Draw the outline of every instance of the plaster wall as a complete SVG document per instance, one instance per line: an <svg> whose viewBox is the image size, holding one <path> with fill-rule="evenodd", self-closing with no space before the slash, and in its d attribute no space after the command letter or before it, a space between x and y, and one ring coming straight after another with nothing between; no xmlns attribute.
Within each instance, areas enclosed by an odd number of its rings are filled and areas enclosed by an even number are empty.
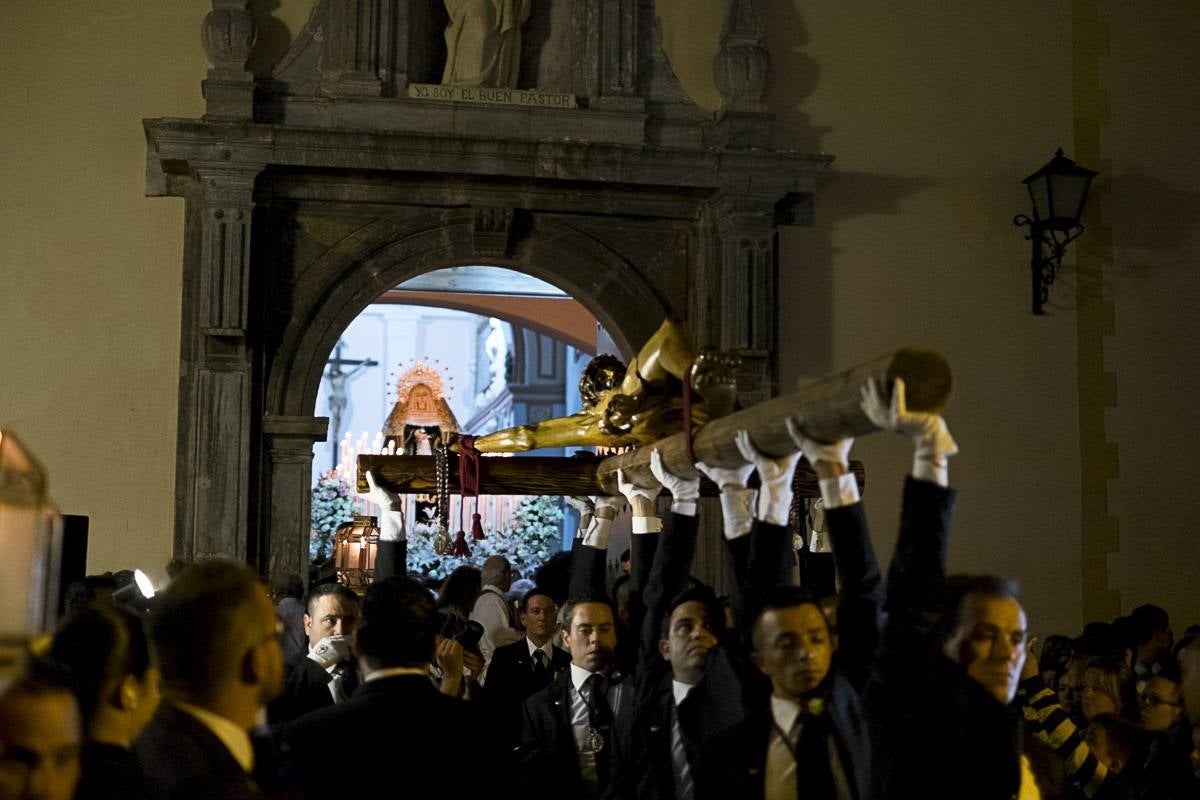
<svg viewBox="0 0 1200 800"><path fill-rule="evenodd" d="M1108 558L1113 584L1120 587L1123 613L1144 602L1158 602L1170 611L1176 632L1200 619L1200 539L1197 535L1196 500L1200 474L1200 418L1194 399L1200 395L1200 374L1195 369L1199 328L1195 310L1200 304L1200 173L1194 144L1200 113L1195 91L1200 74L1200 5L1184 1L1132 4L1108 1L1097 5L1109 25L1107 54L1101 59L1102 77L1111 97L1108 125L1101 127L1102 152L1111 159L1112 189L1105 203L1106 223L1113 231L1112 262L1105 274L1107 294L1115 303L1114 332L1105 349L1105 368L1116 375L1116 400L1106 419L1109 438L1118 445L1119 476L1110 483L1109 509L1119 520L1120 550Z"/></svg>
<svg viewBox="0 0 1200 800"><path fill-rule="evenodd" d="M204 111L198 85L207 66L199 38L200 24L211 3L159 3L125 0L71 2L7 2L0 4L0 182L4 209L0 216L0 423L17 431L48 469L51 493L63 511L90 516L89 569L94 571L139 566L156 578L164 577L172 540L183 219L183 201L144 198L145 148L140 119L150 116L196 117Z"/></svg>

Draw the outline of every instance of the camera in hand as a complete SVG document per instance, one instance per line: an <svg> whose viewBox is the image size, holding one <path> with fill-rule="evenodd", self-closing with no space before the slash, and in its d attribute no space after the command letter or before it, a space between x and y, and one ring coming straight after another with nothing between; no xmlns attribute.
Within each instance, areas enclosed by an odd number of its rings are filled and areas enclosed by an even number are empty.
<svg viewBox="0 0 1200 800"><path fill-rule="evenodd" d="M479 642L484 632L482 625L474 621L467 621L463 627L455 637L456 641L460 643L465 651L477 654L480 654Z"/></svg>
<svg viewBox="0 0 1200 800"><path fill-rule="evenodd" d="M469 620L465 621L448 614L442 626L441 634L443 637L455 640L462 646L465 651L481 655L479 643L484 631L482 626L477 622Z"/></svg>

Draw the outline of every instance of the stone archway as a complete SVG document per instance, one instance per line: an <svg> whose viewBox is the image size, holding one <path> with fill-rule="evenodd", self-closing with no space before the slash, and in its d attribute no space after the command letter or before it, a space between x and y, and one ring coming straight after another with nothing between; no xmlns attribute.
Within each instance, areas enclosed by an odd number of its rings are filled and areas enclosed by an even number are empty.
<svg viewBox="0 0 1200 800"><path fill-rule="evenodd" d="M439 267L485 263L515 268L554 283L588 306L625 348L635 349L668 312L682 316L699 342L738 352L744 364L738 383L746 404L772 395L776 378L776 226L807 222L817 176L832 158L767 149L770 119L761 102L769 71L753 0L734 0L717 67L724 105L714 116L695 107L679 87L659 46L651 0L613 0L613 15L594 15L581 3L550 22L556 42L571 53L568 71L549 65L532 83L572 102L560 107L422 99L412 78L428 66L428 30L404 3L389 15L355 13L358 0L317 0L311 23L268 77L245 72L255 22L241 3L215 0L203 37L214 67L203 86L208 110L203 119L146 119L148 194L186 197L174 554L187 559L218 555L247 559L268 574L301 571L308 520L312 444L326 436L327 420L312 413L325 360L343 327L371 300L412 275Z"/></svg>

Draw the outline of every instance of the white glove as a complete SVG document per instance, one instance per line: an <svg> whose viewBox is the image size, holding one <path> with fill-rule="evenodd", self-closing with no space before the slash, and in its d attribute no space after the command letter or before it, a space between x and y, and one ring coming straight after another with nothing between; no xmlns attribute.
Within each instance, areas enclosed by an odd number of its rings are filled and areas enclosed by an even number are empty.
<svg viewBox="0 0 1200 800"><path fill-rule="evenodd" d="M380 541L402 541L406 539L403 498L398 494L378 485L371 470L366 470L365 479L369 487L368 492L359 494L380 507Z"/></svg>
<svg viewBox="0 0 1200 800"><path fill-rule="evenodd" d="M793 419L787 418L786 425L789 435L802 452L809 463L814 465L820 461L839 464L845 469L849 468L849 453L854 441L853 438L842 439L832 443L819 443L805 436Z"/></svg>
<svg viewBox="0 0 1200 800"><path fill-rule="evenodd" d="M720 497L723 517L723 529L726 539L733 539L748 534L752 525L753 508L756 495L754 490L746 488L746 483L755 468L751 462L735 468L722 468L710 466L701 462L696 464L696 469L717 484L721 491Z"/></svg>
<svg viewBox="0 0 1200 800"><path fill-rule="evenodd" d="M624 470L618 470L618 489L632 506L635 498L641 498L653 504L661 490L662 486L655 480L653 486L640 486L626 479Z"/></svg>
<svg viewBox="0 0 1200 800"><path fill-rule="evenodd" d="M914 441L914 457L912 474L914 478L934 482L944 486L948 486L948 459L959 451L941 415L919 412L911 412L906 409L904 381L897 377L894 381L890 404L884 402L884 394L877 381L871 380L861 389L862 399L861 408L869 419L880 428L908 436Z"/></svg>
<svg viewBox="0 0 1200 800"><path fill-rule="evenodd" d="M672 509L673 513L689 516L695 516L699 497L699 491L700 483L699 476L693 479L685 479L671 473L665 468L661 453L658 449L653 449L650 456L650 469L655 478L669 491L673 498Z"/></svg>
<svg viewBox="0 0 1200 800"><path fill-rule="evenodd" d="M351 636L328 636L320 640L310 651L307 657L314 661L324 669L328 669L341 661L345 661L351 659Z"/></svg>
<svg viewBox="0 0 1200 800"><path fill-rule="evenodd" d="M748 431L740 430L735 433L735 443L745 459L753 463L760 477L761 487L758 500L758 519L768 523L782 526L787 524L792 497L792 479L795 467L801 455L799 451L781 458L773 459L760 453L753 444Z"/></svg>
<svg viewBox="0 0 1200 800"><path fill-rule="evenodd" d="M595 509L595 512L582 538L583 545L602 550L606 549L612 523L618 513L623 509L625 502L624 497L602 496L590 497Z"/></svg>
<svg viewBox="0 0 1200 800"><path fill-rule="evenodd" d="M624 509L626 502L623 496L593 496L589 498L593 504L596 518L603 518L611 521ZM610 513L604 514L599 513L606 510Z"/></svg>
<svg viewBox="0 0 1200 800"><path fill-rule="evenodd" d="M594 515L594 505L590 498L581 496L568 496L566 499L567 504L576 510L579 514L580 518L578 528L578 537L581 537L590 525Z"/></svg>
<svg viewBox="0 0 1200 800"><path fill-rule="evenodd" d="M659 533L662 529L661 521L654 513L654 503L662 487L657 481L653 481L653 487L640 486L626 479L624 470L618 470L618 487L633 509L634 515L632 522L632 533L638 534L647 533ZM641 504L635 501L641 499ZM648 513L643 513L648 508Z"/></svg>
<svg viewBox="0 0 1200 800"><path fill-rule="evenodd" d="M818 463L833 463L841 466L843 473L838 476L828 476L818 479L822 498L828 507L833 508L849 505L859 502L860 498L856 477L849 471L849 452L853 444L853 438L848 438L827 444L814 441L803 434L794 420L788 418L786 424L789 435L815 469Z"/></svg>

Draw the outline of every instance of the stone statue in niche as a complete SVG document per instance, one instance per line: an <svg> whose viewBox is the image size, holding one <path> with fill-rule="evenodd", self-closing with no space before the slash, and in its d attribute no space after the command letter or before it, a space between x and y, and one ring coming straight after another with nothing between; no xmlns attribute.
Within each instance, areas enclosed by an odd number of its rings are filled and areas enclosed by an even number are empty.
<svg viewBox="0 0 1200 800"><path fill-rule="evenodd" d="M519 72L521 45L521 28L530 16L532 0L443 0L451 21L446 29L447 60L441 83L448 86L515 88Z"/></svg>

